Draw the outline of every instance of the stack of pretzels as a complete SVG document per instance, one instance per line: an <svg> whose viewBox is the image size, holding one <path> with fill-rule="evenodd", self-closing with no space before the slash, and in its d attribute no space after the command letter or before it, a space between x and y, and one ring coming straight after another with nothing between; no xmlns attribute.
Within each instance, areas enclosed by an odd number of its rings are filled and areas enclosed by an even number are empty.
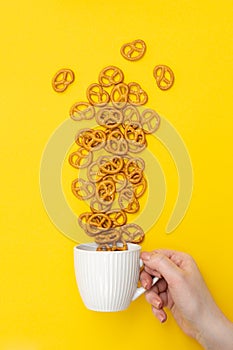
<svg viewBox="0 0 233 350"><path fill-rule="evenodd" d="M85 178L80 176L72 181L71 190L78 199L88 201L90 211L81 214L78 219L79 224L88 236L92 237L98 245L97 250L104 251L126 250L128 242L139 243L143 241L145 235L141 227L133 223L128 223L128 215L136 213L140 210L139 198L145 193L147 186L146 178L144 173L145 163L143 159L138 157L138 153L142 152L147 145L146 135L154 132L160 127L160 116L153 110L145 107L141 112L138 107L145 104L148 99L147 94L138 83L132 82L128 84L124 83L124 75L121 69L114 66L108 66L99 73L99 83L92 83L87 90L87 97L88 101L75 103L70 110L70 117L76 121L95 119L98 127L79 130L75 138L77 149L69 155L69 162L74 168L87 170ZM100 149L102 154L98 156Z"/></svg>

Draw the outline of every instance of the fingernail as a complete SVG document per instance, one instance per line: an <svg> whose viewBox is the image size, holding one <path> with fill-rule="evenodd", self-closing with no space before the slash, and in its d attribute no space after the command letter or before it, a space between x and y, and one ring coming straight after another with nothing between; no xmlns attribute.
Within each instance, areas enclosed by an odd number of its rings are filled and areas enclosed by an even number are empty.
<svg viewBox="0 0 233 350"><path fill-rule="evenodd" d="M155 300L154 300L152 304L158 309L161 308L161 304L162 306L161 301Z"/></svg>
<svg viewBox="0 0 233 350"><path fill-rule="evenodd" d="M159 315L159 319L161 323L164 323L166 321L166 317L163 315Z"/></svg>
<svg viewBox="0 0 233 350"><path fill-rule="evenodd" d="M146 261L150 260L151 254L148 252L143 252L141 256L142 260Z"/></svg>
<svg viewBox="0 0 233 350"><path fill-rule="evenodd" d="M144 289L147 289L148 285L147 281L143 280L141 283Z"/></svg>

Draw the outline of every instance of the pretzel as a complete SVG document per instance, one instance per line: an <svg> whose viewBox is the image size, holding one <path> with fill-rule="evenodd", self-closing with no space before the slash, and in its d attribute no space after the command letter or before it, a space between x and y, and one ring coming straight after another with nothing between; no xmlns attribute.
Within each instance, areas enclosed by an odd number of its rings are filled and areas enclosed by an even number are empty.
<svg viewBox="0 0 233 350"><path fill-rule="evenodd" d="M134 195L132 199L127 205L128 206L125 206L123 210L127 213L135 213L139 211L140 207L140 205L138 200Z"/></svg>
<svg viewBox="0 0 233 350"><path fill-rule="evenodd" d="M113 106L118 109L122 109L126 104L128 100L128 96L129 88L125 83L120 83L116 85L115 85L112 90L110 96Z"/></svg>
<svg viewBox="0 0 233 350"><path fill-rule="evenodd" d="M102 86L96 83L94 83L90 85L87 90L87 98L91 105L100 106L104 106L109 102L110 98L110 97L107 91L104 90Z"/></svg>
<svg viewBox="0 0 233 350"><path fill-rule="evenodd" d="M85 180L81 178L78 178L73 181L71 186L73 194L79 199L84 200L86 200L94 196L95 192L95 190L94 186L91 182L85 181Z"/></svg>
<svg viewBox="0 0 233 350"><path fill-rule="evenodd" d="M102 180L109 180L109 179L113 181L115 185L116 192L120 192L125 188L127 184L127 180L124 172L122 171L119 172L115 174L108 174L103 177Z"/></svg>
<svg viewBox="0 0 233 350"><path fill-rule="evenodd" d="M86 232L87 232L87 222L88 218L93 214L90 212L85 212L81 214L80 214L78 218L78 222L81 228Z"/></svg>
<svg viewBox="0 0 233 350"><path fill-rule="evenodd" d="M95 109L93 106L86 102L76 102L71 108L69 113L71 118L76 121L87 120L92 119L95 115Z"/></svg>
<svg viewBox="0 0 233 350"><path fill-rule="evenodd" d="M109 230L111 228L112 222L110 218L104 213L92 213L88 218L87 216L86 229L86 233L91 236L95 235L103 231Z"/></svg>
<svg viewBox="0 0 233 350"><path fill-rule="evenodd" d="M105 149L109 152L118 155L124 155L128 153L128 144L124 137L124 136L119 128L115 128L108 133Z"/></svg>
<svg viewBox="0 0 233 350"><path fill-rule="evenodd" d="M110 203L106 203L104 204L99 201L97 197L95 197L91 199L90 205L90 209L91 209L93 213L98 213L98 212L102 213L106 213L106 212L111 210L112 205L111 201Z"/></svg>
<svg viewBox="0 0 233 350"><path fill-rule="evenodd" d="M143 110L141 114L141 123L144 133L147 134L153 133L158 130L158 129L160 125L160 117L158 114L158 113L151 109L145 109L147 110Z"/></svg>
<svg viewBox="0 0 233 350"><path fill-rule="evenodd" d="M94 183L98 182L99 181L103 178L104 174L100 172L99 167L99 163L96 161L92 163L88 166L87 172L87 176L89 180L90 181Z"/></svg>
<svg viewBox="0 0 233 350"><path fill-rule="evenodd" d="M109 180L101 180L97 185L96 191L98 200L102 203L105 204L107 201L107 203L111 203L114 201L116 189L115 191L115 185L113 181Z"/></svg>
<svg viewBox="0 0 233 350"><path fill-rule="evenodd" d="M134 159L130 159L125 166L125 173L128 180L133 184L137 184L142 178L142 170L135 161Z"/></svg>
<svg viewBox="0 0 233 350"><path fill-rule="evenodd" d="M131 186L123 189L119 194L119 196L118 200L119 206L122 210L125 210L129 204L129 203L133 201L134 197L134 191L132 187L133 186Z"/></svg>
<svg viewBox="0 0 233 350"><path fill-rule="evenodd" d="M121 234L118 230L114 229L112 229L108 231L97 235L95 238L95 242L98 244L105 244L114 243L118 241L121 235Z"/></svg>
<svg viewBox="0 0 233 350"><path fill-rule="evenodd" d="M101 108L100 108L96 115L96 120L98 124L106 127L112 129L117 127L121 124L123 120L123 116L121 112L121 111L115 109L115 108L105 106L107 107Z"/></svg>
<svg viewBox="0 0 233 350"><path fill-rule="evenodd" d="M118 84L124 81L124 75L122 71L117 67L113 66L109 66L107 67L106 67L100 72L99 77L99 84L105 87L109 87L109 86Z"/></svg>
<svg viewBox="0 0 233 350"><path fill-rule="evenodd" d="M134 61L138 60L142 58L146 51L146 45L144 41L139 39L131 42L127 43L122 46L120 51L123 57L127 59L127 60Z"/></svg>
<svg viewBox="0 0 233 350"><path fill-rule="evenodd" d="M75 77L74 73L72 70L68 69L60 69L54 76L52 80L52 85L53 89L57 92L64 92L73 81L74 81Z"/></svg>
<svg viewBox="0 0 233 350"><path fill-rule="evenodd" d="M101 165L100 166L100 171L105 174L115 174L119 172L120 172L124 165L124 162L122 158L117 156L115 156L110 160L106 162Z"/></svg>
<svg viewBox="0 0 233 350"><path fill-rule="evenodd" d="M147 188L147 182L144 176L143 175L141 179L138 183L134 184L133 185L134 194L137 199L141 197L145 192Z"/></svg>
<svg viewBox="0 0 233 350"><path fill-rule="evenodd" d="M154 77L156 80L157 86L162 90L167 90L171 88L174 82L174 74L170 67L169 67L165 65L158 65L154 67L153 73Z"/></svg>
<svg viewBox="0 0 233 350"><path fill-rule="evenodd" d="M134 125L134 123L137 125L141 126L141 116L136 106L132 106L131 104L127 104L125 108L124 108L122 112L123 116L123 126L125 127L127 124Z"/></svg>
<svg viewBox="0 0 233 350"><path fill-rule="evenodd" d="M71 165L72 166L77 169L81 169L89 166L92 161L93 157L92 153L87 151L85 148L81 147L77 150L78 151L72 152L69 156L69 162Z"/></svg>
<svg viewBox="0 0 233 350"><path fill-rule="evenodd" d="M96 251L112 251L112 247L110 245L106 244L99 244L99 245L96 249Z"/></svg>
<svg viewBox="0 0 233 350"><path fill-rule="evenodd" d="M146 104L148 100L148 96L147 94L141 87L138 83L132 82L128 84L129 91L128 94L128 102L133 105L142 105Z"/></svg>
<svg viewBox="0 0 233 350"><path fill-rule="evenodd" d="M75 140L76 143L80 146L84 148L88 151L98 150L102 148L105 144L106 137L105 133L101 130L85 129L81 129L77 134Z"/></svg>
<svg viewBox="0 0 233 350"><path fill-rule="evenodd" d="M133 126L129 124L125 126L125 139L129 142L134 143L142 147L146 145L146 140L145 135L142 129L135 124Z"/></svg>
<svg viewBox="0 0 233 350"><path fill-rule="evenodd" d="M143 240L145 235L142 229L139 225L132 223L131 224L127 224L121 227L120 230L122 239L126 242L137 243L141 243Z"/></svg>
<svg viewBox="0 0 233 350"><path fill-rule="evenodd" d="M116 227L124 225L127 221L127 217L124 211L123 210L113 209L107 212L106 213L111 220L112 222L112 227Z"/></svg>
<svg viewBox="0 0 233 350"><path fill-rule="evenodd" d="M117 230L115 228L104 234L98 234L95 238L95 242L98 244L97 251L118 251L127 250L127 243L121 239L121 233Z"/></svg>

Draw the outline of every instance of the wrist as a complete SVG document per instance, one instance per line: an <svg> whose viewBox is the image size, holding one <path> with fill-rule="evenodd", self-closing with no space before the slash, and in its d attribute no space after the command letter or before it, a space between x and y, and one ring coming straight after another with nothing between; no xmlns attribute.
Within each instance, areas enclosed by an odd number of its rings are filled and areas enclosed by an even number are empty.
<svg viewBox="0 0 233 350"><path fill-rule="evenodd" d="M226 317L217 306L208 314L203 315L202 319L200 323L200 330L201 331L197 332L196 339L203 347L206 350L217 350L221 349L228 350L232 350L233 338L233 323L229 321Z"/></svg>

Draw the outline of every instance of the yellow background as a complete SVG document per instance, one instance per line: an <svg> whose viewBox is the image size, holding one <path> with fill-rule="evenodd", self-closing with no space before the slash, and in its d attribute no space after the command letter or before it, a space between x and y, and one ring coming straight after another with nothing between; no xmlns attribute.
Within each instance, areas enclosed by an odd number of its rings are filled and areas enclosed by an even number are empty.
<svg viewBox="0 0 233 350"><path fill-rule="evenodd" d="M176 193L174 181L176 174L174 165L162 148L158 146L158 157L166 174L168 193L165 208L158 222L147 236L142 249L166 247L187 251L195 257L216 300L227 316L233 319L232 297L233 293L232 268L233 221L232 216L233 179L232 137L233 126L232 115L232 14L232 0L213 1L187 0L103 1L56 0L44 1L1 1L0 11L1 39L0 51L1 85L1 220L0 265L1 276L0 299L0 350L72 350L84 347L99 349L139 349L146 348L199 350L199 346L180 331L170 315L168 321L162 325L153 317L149 306L143 297L132 303L129 309L119 313L101 314L89 311L83 305L75 283L73 267L73 242L59 232L50 221L42 205L39 187L39 171L42 152L53 131L67 118L70 106L76 101L85 99L85 90L89 84L96 81L99 71L110 63L123 68L127 81L138 81L148 91L151 106L169 120L182 136L191 156L194 172L194 189L191 204L186 216L174 233L165 235L165 227L170 215ZM119 53L120 45L137 38L143 39L147 44L147 53L141 61L131 63L123 59ZM161 63L171 66L176 76L175 84L167 93L158 89L152 75L153 66ZM51 87L51 77L61 67L73 68L77 78L64 94L55 93Z"/></svg>

